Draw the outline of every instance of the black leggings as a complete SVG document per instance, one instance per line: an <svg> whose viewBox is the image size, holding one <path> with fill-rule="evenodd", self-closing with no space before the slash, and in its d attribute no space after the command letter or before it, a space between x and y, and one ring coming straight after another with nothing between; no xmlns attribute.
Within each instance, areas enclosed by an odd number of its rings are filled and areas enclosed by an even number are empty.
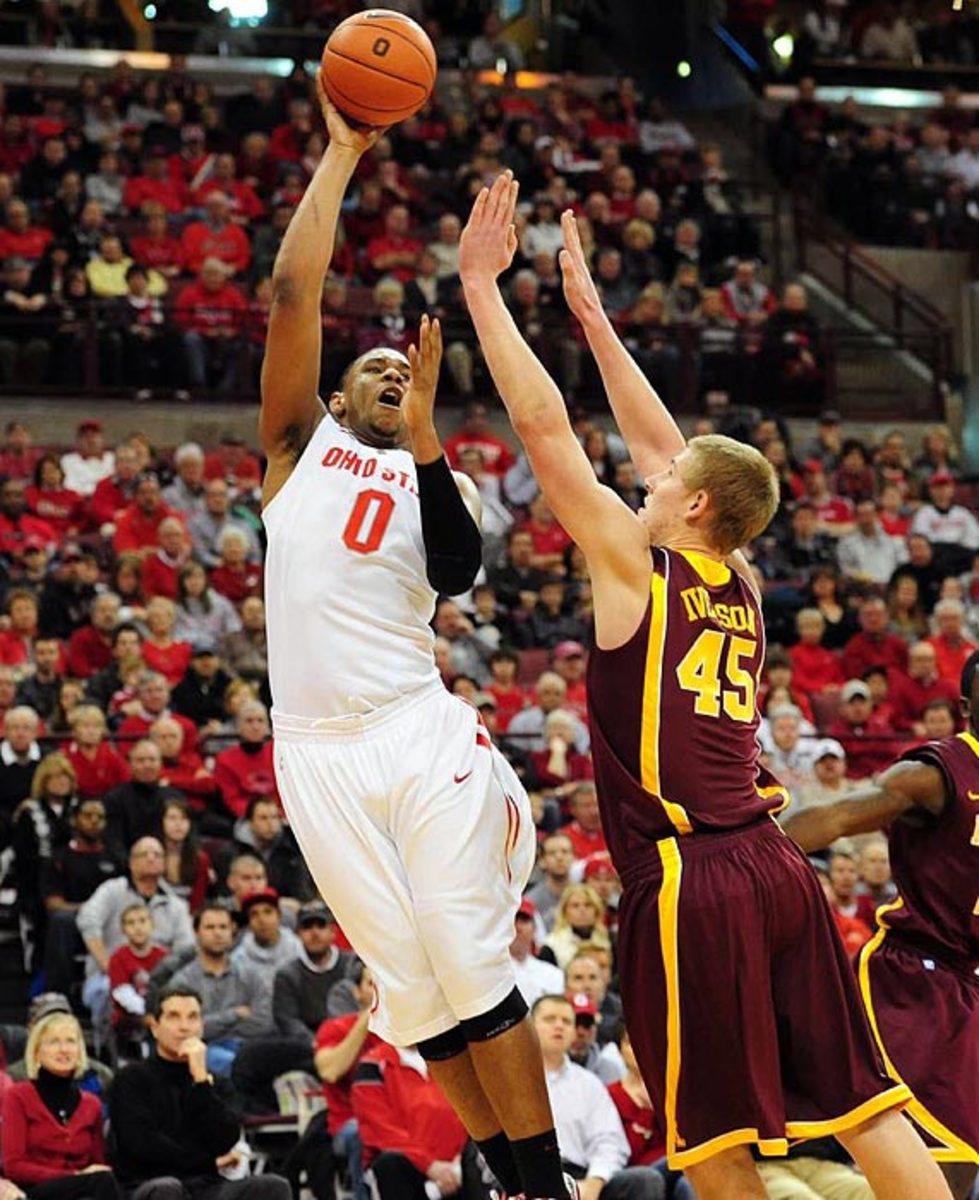
<svg viewBox="0 0 979 1200"><path fill-rule="evenodd" d="M69 1175L31 1185L24 1189L29 1200L121 1200L121 1190L111 1170L83 1174Z"/></svg>

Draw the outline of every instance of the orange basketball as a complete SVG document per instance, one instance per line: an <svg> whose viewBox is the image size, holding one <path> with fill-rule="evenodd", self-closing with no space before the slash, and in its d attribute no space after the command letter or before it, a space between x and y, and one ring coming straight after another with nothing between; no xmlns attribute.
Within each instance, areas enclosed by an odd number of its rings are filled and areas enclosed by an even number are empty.
<svg viewBox="0 0 979 1200"><path fill-rule="evenodd" d="M320 71L327 96L345 116L368 126L387 126L407 119L425 103L433 89L437 71L436 55L429 36L415 21L393 10L372 9L354 15L341 22L332 33L324 49Z"/></svg>

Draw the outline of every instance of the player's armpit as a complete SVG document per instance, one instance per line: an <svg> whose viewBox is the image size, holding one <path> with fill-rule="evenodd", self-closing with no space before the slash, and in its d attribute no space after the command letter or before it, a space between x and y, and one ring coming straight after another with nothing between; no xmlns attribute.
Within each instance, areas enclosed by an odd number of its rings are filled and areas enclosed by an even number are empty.
<svg viewBox="0 0 979 1200"><path fill-rule="evenodd" d="M831 805L809 808L787 818L783 825L784 831L806 852L830 846L837 838L887 829L894 821L918 808L937 816L945 805L945 779L938 767L914 761L902 761L893 765L876 777L873 783L858 789Z"/></svg>

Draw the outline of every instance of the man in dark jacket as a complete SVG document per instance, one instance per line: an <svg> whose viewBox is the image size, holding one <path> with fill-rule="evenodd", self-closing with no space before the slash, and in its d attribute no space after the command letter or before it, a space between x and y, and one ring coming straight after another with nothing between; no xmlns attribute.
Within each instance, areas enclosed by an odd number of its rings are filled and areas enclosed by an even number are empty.
<svg viewBox="0 0 979 1200"><path fill-rule="evenodd" d="M300 903L312 899L317 893L292 831L283 824L281 812L275 798L257 796L250 801L245 816L234 825L235 854L250 853L260 858L265 864L269 885L277 891L284 905L295 910Z"/></svg>
<svg viewBox="0 0 979 1200"><path fill-rule="evenodd" d="M184 799L183 793L160 782L163 770L162 755L156 744L147 738L135 743L129 755L132 779L106 793L105 800L108 824L107 843L117 852L126 853L134 842L144 836L162 837L162 817L166 802L171 799Z"/></svg>
<svg viewBox="0 0 979 1200"><path fill-rule="evenodd" d="M192 654L189 667L171 694L171 704L175 711L190 719L200 728L213 722L216 727L224 720L224 692L233 679L223 667L215 643L210 638L197 638L192 645Z"/></svg>
<svg viewBox="0 0 979 1200"><path fill-rule="evenodd" d="M207 1072L201 999L192 989L172 986L162 992L152 1007L149 1024L156 1044L156 1057L127 1065L116 1077L110 1107L117 1176L133 1200L292 1200L289 1185L281 1176L266 1174L229 1181L220 1173L237 1167L241 1156L235 1148L239 1139L240 1117L228 1104L229 1092Z"/></svg>

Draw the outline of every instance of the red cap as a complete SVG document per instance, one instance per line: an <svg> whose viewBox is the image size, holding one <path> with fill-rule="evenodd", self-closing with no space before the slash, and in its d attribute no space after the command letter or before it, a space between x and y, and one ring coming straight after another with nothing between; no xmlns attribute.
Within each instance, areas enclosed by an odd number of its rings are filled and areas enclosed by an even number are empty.
<svg viewBox="0 0 979 1200"><path fill-rule="evenodd" d="M825 469L824 464L818 459L814 458L810 458L803 463L803 473L824 473Z"/></svg>
<svg viewBox="0 0 979 1200"><path fill-rule="evenodd" d="M571 995L569 998L573 1006L576 1020L581 1017L585 1016L589 1016L594 1019L598 1017L598 1008L594 1001L585 993L581 992Z"/></svg>
<svg viewBox="0 0 979 1200"><path fill-rule="evenodd" d="M597 876L604 875L618 877L609 852L595 852L584 860L583 879L586 881Z"/></svg>
<svg viewBox="0 0 979 1200"><path fill-rule="evenodd" d="M522 898L515 916L521 916L535 919L537 911L533 901L526 896Z"/></svg>
<svg viewBox="0 0 979 1200"><path fill-rule="evenodd" d="M954 476L948 470L938 470L930 476L928 482L930 486L945 484L951 484L955 482Z"/></svg>
<svg viewBox="0 0 979 1200"><path fill-rule="evenodd" d="M95 418L86 418L79 423L77 427L77 433L81 434L88 431L103 432L103 423Z"/></svg>
<svg viewBox="0 0 979 1200"><path fill-rule="evenodd" d="M21 554L33 551L45 550L48 544L41 538L35 535L29 535L24 539L19 548Z"/></svg>
<svg viewBox="0 0 979 1200"><path fill-rule="evenodd" d="M263 889L248 893L243 898L241 902L241 911L247 914L254 905L262 903L270 904L274 907L278 908L279 904L279 893L273 888L270 887Z"/></svg>

